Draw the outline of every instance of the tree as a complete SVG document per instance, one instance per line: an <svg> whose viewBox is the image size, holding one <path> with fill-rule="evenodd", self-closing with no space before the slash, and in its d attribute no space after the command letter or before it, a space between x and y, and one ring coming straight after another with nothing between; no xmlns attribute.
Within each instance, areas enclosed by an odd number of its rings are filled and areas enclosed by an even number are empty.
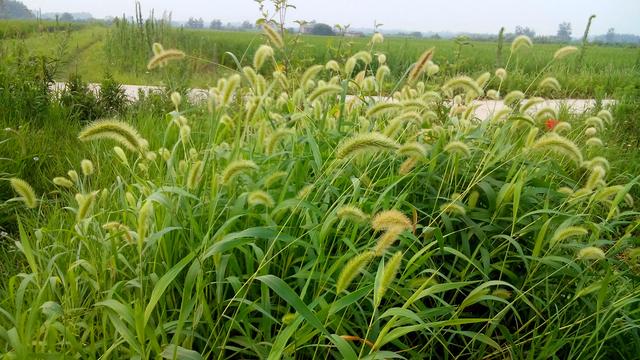
<svg viewBox="0 0 640 360"><path fill-rule="evenodd" d="M215 19L211 21L209 28L212 29L222 29L223 25L221 20Z"/></svg>
<svg viewBox="0 0 640 360"><path fill-rule="evenodd" d="M528 27L516 26L515 33L517 35L525 35L531 38L534 38L535 36L535 30L532 29Z"/></svg>
<svg viewBox="0 0 640 360"><path fill-rule="evenodd" d="M74 18L70 13L66 12L62 14L61 13L59 20L62 22L73 22L74 20Z"/></svg>
<svg viewBox="0 0 640 360"><path fill-rule="evenodd" d="M613 28L609 28L605 36L605 39L606 43L614 43L616 39L615 29Z"/></svg>
<svg viewBox="0 0 640 360"><path fill-rule="evenodd" d="M248 30L250 30L254 28L253 22L252 24L251 22L244 20L241 25L241 29Z"/></svg>
<svg viewBox="0 0 640 360"><path fill-rule="evenodd" d="M560 24L559 25L557 35L558 39L562 41L570 41L571 39L572 30L571 27L571 23L569 22L564 22Z"/></svg>
<svg viewBox="0 0 640 360"><path fill-rule="evenodd" d="M317 23L311 28L310 33L313 35L334 35L334 32L331 26L328 25L323 23Z"/></svg>
<svg viewBox="0 0 640 360"><path fill-rule="evenodd" d="M195 29L199 29L204 28L204 20L201 18L198 19L190 17L186 24L186 27Z"/></svg>
<svg viewBox="0 0 640 360"><path fill-rule="evenodd" d="M17 19L26 19L33 18L34 14L22 3L18 1L7 0L3 1L0 0L0 19L10 19L14 18Z"/></svg>

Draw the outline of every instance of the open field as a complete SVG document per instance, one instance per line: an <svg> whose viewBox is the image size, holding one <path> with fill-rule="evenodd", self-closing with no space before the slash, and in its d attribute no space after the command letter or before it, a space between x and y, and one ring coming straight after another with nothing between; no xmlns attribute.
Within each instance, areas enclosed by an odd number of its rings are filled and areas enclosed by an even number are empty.
<svg viewBox="0 0 640 360"><path fill-rule="evenodd" d="M235 53L242 65L250 64L256 48L265 39L260 33L178 29L168 27L159 22L148 22L143 26L123 22L109 27L93 25L73 28L70 32L35 31L35 25L17 40L5 39L0 45L6 48L24 47L34 54L50 56L60 55L64 64L56 80L66 80L70 74L78 73L86 81L99 82L108 70L121 83L142 85L161 84L167 81L167 75L149 72L145 66L153 42L158 41L168 47L179 47L190 55L190 60L174 72L185 86L206 87L215 85L216 78L236 69L235 60L226 53ZM532 49L526 49L510 60L507 44L498 60L497 53L498 43L486 41L469 41L469 45L459 46L452 40L434 40L391 37L374 49L376 54L381 53L386 55L392 78L398 80L424 50L434 47L436 51L434 60L440 67L440 76L444 78L463 73L476 77L486 71L493 71L509 62L510 76L503 84L504 90L524 89L540 75L553 74L563 85L562 90L542 92L542 96L560 98L582 98L605 97L634 84L634 79L640 76L640 47L588 46L581 64L575 59L549 66L549 60L563 44L536 44ZM314 64L323 64L332 59L342 61L355 52L370 48L369 38L349 38L290 34L289 38L286 63L294 68Z"/></svg>
<svg viewBox="0 0 640 360"><path fill-rule="evenodd" d="M68 32L34 33L22 39L3 39L0 48L0 201L0 353L7 358L167 359L290 358L386 359L390 358L633 359L640 351L640 86L636 49L589 47L579 70L575 48L553 56L562 45L529 45L526 37L504 47L504 72L496 70L495 43L474 43L457 56L453 42L389 38L371 48L368 39L356 39L350 48L338 38L308 37L280 48L278 35L137 28L123 24L114 27L88 26ZM552 105L550 97L591 96L593 100L582 112ZM166 86L160 91L143 92L132 102L120 83ZM479 122L473 105L498 97L501 106ZM55 81L77 72L87 81L101 82L99 91L74 77L60 93L51 91ZM190 101L186 88L207 85L206 101ZM148 41L163 40L152 51Z"/></svg>

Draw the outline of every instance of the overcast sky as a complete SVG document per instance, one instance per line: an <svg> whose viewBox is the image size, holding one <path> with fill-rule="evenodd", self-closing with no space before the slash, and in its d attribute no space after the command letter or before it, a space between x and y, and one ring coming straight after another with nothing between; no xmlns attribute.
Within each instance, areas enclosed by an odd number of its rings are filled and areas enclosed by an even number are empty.
<svg viewBox="0 0 640 360"><path fill-rule="evenodd" d="M486 0L295 0L291 2L298 7L289 13L288 20L314 20L331 24L350 24L354 27L372 27L374 20L384 24L383 28L422 31L439 31L496 33L502 25L512 32L516 25L530 26L539 34L556 34L559 22L568 21L572 24L574 37L580 37L591 13L598 15L592 26L592 34L601 34L614 27L617 33L629 33L640 34L640 0L516 0L508 1ZM217 18L225 22L239 22L243 20L255 20L259 14L254 0L142 0L143 14L148 14L153 7L158 15L165 11L172 11L174 20L185 20L191 17L201 17L207 22ZM95 17L116 16L123 14L134 15L134 0L22 0L29 8L46 12L91 12Z"/></svg>

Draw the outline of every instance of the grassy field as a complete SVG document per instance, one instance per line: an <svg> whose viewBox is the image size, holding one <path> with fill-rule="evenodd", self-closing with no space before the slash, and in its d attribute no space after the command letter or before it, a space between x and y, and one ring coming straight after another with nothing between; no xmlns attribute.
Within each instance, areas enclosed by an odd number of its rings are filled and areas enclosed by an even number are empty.
<svg viewBox="0 0 640 360"><path fill-rule="evenodd" d="M181 47L191 59L169 77L179 77L185 86L200 87L214 86L217 78L237 69L235 61L228 53L235 53L242 65L249 65L256 49L263 40L263 35L255 32L229 32L202 30L175 29L156 21L148 21L143 25L121 21L108 27L92 25L71 27L38 25L22 22L12 25L5 25L4 33L22 35L0 41L3 48L25 47L35 54L51 56L58 54L65 64L56 78L63 81L76 72L88 81L99 82L108 71L120 82L128 84L161 84L170 76L149 72L145 66L153 42L161 42L167 47ZM386 55L392 78L398 80L424 50L434 47L436 51L434 61L440 66L442 79L464 73L474 77L510 63L510 76L502 85L506 91L523 89L540 75L552 74L564 85L560 91L550 91L540 94L547 97L596 97L611 96L617 91L631 85L640 74L640 47L587 46L582 64L577 59L549 66L549 59L563 44L538 44L519 53L516 57L509 59L508 43L504 47L501 56L497 56L498 43L485 41L471 41L461 46L452 40L434 40L390 37L374 51ZM292 69L303 68L312 64L323 64L332 59L343 62L349 56L357 51L370 49L369 38L348 38L289 34L286 55ZM51 29L71 29L68 31L52 31Z"/></svg>
<svg viewBox="0 0 640 360"><path fill-rule="evenodd" d="M280 358L375 359L392 358L633 359L640 351L640 158L639 145L640 82L633 75L636 49L588 48L581 70L575 70L577 53L553 60L559 45L523 45L514 51L504 74L496 75L491 43L475 43L456 59L452 42L387 39L371 48L363 38L345 51L337 38L308 38L280 49L278 37L249 34L136 29L165 35L162 48L135 51L135 43L148 41L131 30L90 26L66 33L36 34L20 40L3 40L0 77L0 191L0 352L5 358L172 359ZM133 104L123 99L117 83L102 77L108 70L120 81L148 80L178 85L205 83L213 86L205 103L191 104L179 92L150 94ZM529 108L543 94L571 96L610 94L619 101L615 109L597 107L584 114ZM470 103L499 89L510 109L482 122L471 117ZM51 94L47 86L54 77L71 74L76 67L85 80L104 81L101 93L93 95L77 78L63 94ZM540 89L540 80L555 73L564 90L551 93ZM598 65L624 73L625 83L609 84ZM358 99L393 89L395 104ZM221 54L232 49L243 68L238 73L232 57ZM590 57L601 51L611 57L610 62ZM570 91L563 78L579 77ZM62 64L41 56L59 53ZM225 70L197 59L227 64ZM434 60L424 49L436 44ZM581 88L592 81L600 90ZM512 44L505 44L505 66ZM325 68L326 59L339 60ZM523 92L507 93L517 85Z"/></svg>

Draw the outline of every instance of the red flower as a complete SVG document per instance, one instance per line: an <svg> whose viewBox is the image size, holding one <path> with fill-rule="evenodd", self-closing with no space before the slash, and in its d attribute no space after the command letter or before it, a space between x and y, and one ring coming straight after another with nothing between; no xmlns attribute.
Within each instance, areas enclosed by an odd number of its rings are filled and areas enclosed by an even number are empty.
<svg viewBox="0 0 640 360"><path fill-rule="evenodd" d="M551 131L552 130L558 125L560 121L557 120L552 118L549 118L545 123L547 130Z"/></svg>

